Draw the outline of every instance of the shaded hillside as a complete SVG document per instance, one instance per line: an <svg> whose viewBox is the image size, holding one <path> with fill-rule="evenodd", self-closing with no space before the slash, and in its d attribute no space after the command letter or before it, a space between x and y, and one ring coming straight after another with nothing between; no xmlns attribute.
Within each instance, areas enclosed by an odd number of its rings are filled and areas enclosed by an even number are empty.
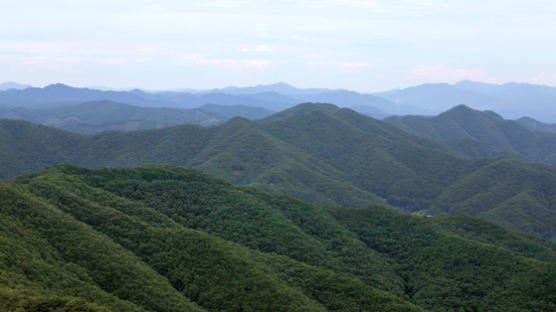
<svg viewBox="0 0 556 312"><path fill-rule="evenodd" d="M284 192L309 201L323 204L349 206L362 206L372 203L386 203L410 211L465 213L482 217L506 226L554 239L556 231L556 204L552 199L556 193L556 168L548 165L534 165L500 159L468 159L448 153L445 146L432 140L409 134L391 125L333 105L304 104L257 122L238 117L222 125L206 128L190 125L185 125L161 129L130 132L107 132L92 136L84 136L23 122L5 120L0 122L1 165L1 177L7 177L32 171L58 163L73 163L90 167L113 166L136 166L151 163L184 165L199 168L236 184L251 185L274 191ZM508 201L523 193L530 195L510 210L504 209ZM475 180L476 185L488 183L488 187L460 189L459 185ZM541 210L545 213L537 215L532 212Z"/></svg>
<svg viewBox="0 0 556 312"><path fill-rule="evenodd" d="M494 112L488 111L481 112L463 105L459 105L435 117L415 116L392 116L385 119L386 122L399 127L411 133L433 139L439 140L455 152L472 157L513 156L523 160L556 164L556 135L547 133L532 131L512 120L505 120Z"/></svg>
<svg viewBox="0 0 556 312"><path fill-rule="evenodd" d="M208 104L199 108L191 109L163 108L142 107L109 101L90 102L40 109L24 107L5 109L0 108L0 118L15 119L21 119L66 130L90 134L110 130L123 130L127 131L167 127L179 124L196 124L207 126L221 123L235 116L241 116L252 119L264 118L272 113L268 110L261 108L245 106L231 106Z"/></svg>
<svg viewBox="0 0 556 312"><path fill-rule="evenodd" d="M556 124L549 124L543 123L531 118L527 117L523 117L516 120L516 122L517 122L530 130L543 132L556 133Z"/></svg>
<svg viewBox="0 0 556 312"><path fill-rule="evenodd" d="M379 207L358 208L327 208L303 202L288 196L232 185L196 170L167 166L149 166L132 169L87 169L63 164L34 174L0 182L0 279L0 308L48 311L64 308L68 311L422 311L472 310L477 311L552 311L555 305L556 244L529 236L513 232L477 219L463 216L416 217Z"/></svg>

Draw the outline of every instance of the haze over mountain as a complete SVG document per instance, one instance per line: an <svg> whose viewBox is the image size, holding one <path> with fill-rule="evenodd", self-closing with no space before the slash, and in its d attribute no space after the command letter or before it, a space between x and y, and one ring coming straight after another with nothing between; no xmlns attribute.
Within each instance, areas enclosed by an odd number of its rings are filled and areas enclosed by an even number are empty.
<svg viewBox="0 0 556 312"><path fill-rule="evenodd" d="M425 84L404 89L399 89L371 94L360 93L343 89L332 89L314 88L302 89L283 83L250 87L231 87L219 89L188 91L145 92L140 90L122 91L106 91L83 88L74 88L60 84L50 85L43 88L30 88L23 90L14 90L0 91L0 105L11 107L18 106L37 106L43 108L47 106L58 106L62 104L75 104L88 101L108 100L140 106L186 108L196 108L205 104L234 105L243 105L264 108L273 111L282 110L303 102L318 102L331 103L341 107L348 107L375 118L383 118L390 115L435 115L461 104L480 110L492 110L509 119L515 119L526 116L545 122L556 123L556 113L556 87L517 83L509 83L498 85L467 81L462 81L455 84Z"/></svg>
<svg viewBox="0 0 556 312"><path fill-rule="evenodd" d="M382 92L376 94L400 105L415 106L423 110L420 114L434 115L458 105L463 104L478 110L492 110L509 119L515 119L526 116L545 122L556 122L556 87L511 82L500 85L468 81L462 81L452 85L444 83L432 84L425 84L413 87Z"/></svg>
<svg viewBox="0 0 556 312"><path fill-rule="evenodd" d="M394 126L330 104L303 104L256 122L241 118L235 118L224 124L209 128L187 125L161 129L122 133L103 133L93 136L80 135L20 121L1 120L0 125L0 177L7 177L29 172L57 163L73 163L89 167L112 166L134 166L151 163L165 163L195 167L237 184L258 186L268 190L284 192L312 202L349 206L362 206L372 203L386 203L409 211L463 213L478 216L514 229L536 234L549 239L556 239L556 167L542 164L529 164L505 158L485 159L472 159L451 154L451 147L434 140L410 134Z"/></svg>
<svg viewBox="0 0 556 312"><path fill-rule="evenodd" d="M31 87L30 85L18 84L20 83L12 82L3 82L1 83L0 84L0 91L2 91L12 89L23 89Z"/></svg>
<svg viewBox="0 0 556 312"><path fill-rule="evenodd" d="M0 71L0 312L556 312L556 44L550 44L556 29L556 0L505 1L351 0L258 1L254 0L165 1L52 1L28 0L1 2Z"/></svg>
<svg viewBox="0 0 556 312"><path fill-rule="evenodd" d="M11 119L21 119L62 129L83 133L96 133L108 130L122 130L126 131L167 127L179 124L196 124L207 126L221 123L235 116L240 116L252 119L260 119L273 113L263 108L238 105L226 105L207 104L195 109L161 108L142 107L105 100L103 101L87 102L76 104L44 108L23 107L11 108L0 108L0 118Z"/></svg>
<svg viewBox="0 0 556 312"><path fill-rule="evenodd" d="M281 194L269 193L253 188L235 186L196 170L170 166L148 166L132 169L104 169L93 170L62 164L33 174L0 182L0 310L16 311L260 311L457 311L467 309L478 311L551 311L555 306L556 244L537 238L505 229L472 217L455 216L415 217L378 206L355 209L313 205Z"/></svg>
<svg viewBox="0 0 556 312"><path fill-rule="evenodd" d="M542 132L556 133L556 124L548 124L540 122L532 118L527 117L523 117L516 120L518 123L527 128L530 130Z"/></svg>
<svg viewBox="0 0 556 312"><path fill-rule="evenodd" d="M282 95L274 93L264 93L249 95L231 95L222 93L196 94L181 92L148 93L137 89L129 91L106 91L84 88L76 88L61 84L54 84L41 88L29 88L22 90L8 90L0 92L0 104L10 107L27 107L42 108L96 101L108 100L138 106L184 108L195 108L207 104L236 105L243 105L261 107L271 110L281 110L296 104L297 102Z"/></svg>

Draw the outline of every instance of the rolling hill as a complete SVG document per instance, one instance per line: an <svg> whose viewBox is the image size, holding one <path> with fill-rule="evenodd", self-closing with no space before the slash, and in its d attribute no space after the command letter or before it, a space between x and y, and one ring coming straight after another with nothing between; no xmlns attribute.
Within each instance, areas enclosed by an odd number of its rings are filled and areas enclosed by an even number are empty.
<svg viewBox="0 0 556 312"><path fill-rule="evenodd" d="M359 208L323 207L280 194L264 192L255 188L235 186L196 170L164 165L135 168L107 168L92 170L70 165L60 165L33 174L0 181L0 309L34 311L458 311L551 311L555 309L556 244L541 239L505 229L472 217L454 216L417 217L378 206Z"/></svg>
<svg viewBox="0 0 556 312"><path fill-rule="evenodd" d="M556 164L556 134L547 133L543 131L533 131L523 126L518 121L506 120L492 111L480 111L474 110L464 105L459 105L435 117L417 116L392 116L385 119L385 121L413 134L441 141L453 151L467 156L476 157L510 156L527 161Z"/></svg>
<svg viewBox="0 0 556 312"><path fill-rule="evenodd" d="M267 190L287 193L308 201L324 204L361 207L372 203L385 203L411 212L438 213L464 213L484 218L511 228L535 234L552 240L556 240L556 168L550 165L530 164L503 158L475 159L454 155L442 143L408 133L387 123L364 116L351 110L329 105L307 103L279 113L257 122L237 117L224 124L207 128L191 125L184 125L161 129L130 132L107 132L92 136L82 135L20 121L0 120L0 177L8 177L30 172L58 163L71 163L89 167L116 166L137 166L150 163L183 165L198 168L236 184L257 186Z"/></svg>

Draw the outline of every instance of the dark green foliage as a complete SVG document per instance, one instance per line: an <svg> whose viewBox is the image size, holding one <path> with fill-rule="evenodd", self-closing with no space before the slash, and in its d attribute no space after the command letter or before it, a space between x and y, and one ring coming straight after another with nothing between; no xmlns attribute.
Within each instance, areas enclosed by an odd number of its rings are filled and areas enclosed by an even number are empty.
<svg viewBox="0 0 556 312"><path fill-rule="evenodd" d="M150 163L184 165L198 168L237 184L256 186L266 190L286 193L308 201L326 205L361 206L377 203L384 203L413 212L418 211L460 213L471 214L508 227L552 239L556 238L556 200L556 167L547 165L535 165L500 159L471 159L449 153L449 148L433 140L409 134L391 125L333 105L309 103L300 105L257 122L237 117L222 125L207 128L191 125L184 125L161 129L129 132L106 132L92 136L79 135L28 123L4 120L0 122L0 177L9 177L59 163L72 163L89 167L116 166L136 166ZM478 153L483 149L469 142Z"/></svg>
<svg viewBox="0 0 556 312"><path fill-rule="evenodd" d="M87 169L63 164L34 174L0 182L0 294L11 307L33 307L44 303L47 311L207 311L421 311L420 307L434 311L552 311L555 306L554 290L556 244L505 229L480 220L460 215L428 218L411 216L382 207L353 208L329 208L302 202L288 196L230 184L196 170L169 166L149 166L132 169Z"/></svg>
<svg viewBox="0 0 556 312"><path fill-rule="evenodd" d="M366 208L364 209L337 209L331 210L339 220L358 235L369 247L389 255L399 261L403 276L407 283L406 289L412 301L432 311L550 311L556 308L554 292L555 284L547 281L556 280L556 264L554 256L554 245L522 236L518 238L507 232L488 224L462 216L442 217L440 221L435 218L410 218L405 215L378 208ZM444 228L447 221L457 228L466 230L464 236L456 235L452 228ZM523 292L527 287L531 287L532 300L523 300ZM543 291L537 293L535 285L542 285ZM544 258L547 263L526 257ZM540 298L550 298L548 302L537 301ZM476 231L480 227L485 231Z"/></svg>
<svg viewBox="0 0 556 312"><path fill-rule="evenodd" d="M523 160L556 164L556 134L543 131L535 131L529 127L534 127L529 120L525 119L521 121L504 120L502 117L491 111L480 112L463 105L459 105L435 117L414 116L388 117L385 121L409 132L414 134L441 141L454 152L473 157L513 156ZM543 124L539 122L539 128L543 129ZM550 129L547 125L544 129Z"/></svg>

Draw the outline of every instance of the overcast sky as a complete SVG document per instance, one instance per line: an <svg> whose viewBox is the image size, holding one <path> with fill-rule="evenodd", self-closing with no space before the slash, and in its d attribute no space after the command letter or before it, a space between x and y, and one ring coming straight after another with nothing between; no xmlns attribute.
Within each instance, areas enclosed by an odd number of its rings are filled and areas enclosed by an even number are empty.
<svg viewBox="0 0 556 312"><path fill-rule="evenodd" d="M498 83L514 81L556 85L556 0L499 1L455 0L451 1L407 0L374 1L354 0L307 0L293 1L267 0L127 1L88 0L78 1L51 0L47 1L0 0L0 81L14 81L40 86L56 82L79 86L102 86L114 88L138 87L148 89L205 88L266 84L282 81L301 87L320 87L345 88L361 91L377 91L429 82L454 82L465 79Z"/></svg>

